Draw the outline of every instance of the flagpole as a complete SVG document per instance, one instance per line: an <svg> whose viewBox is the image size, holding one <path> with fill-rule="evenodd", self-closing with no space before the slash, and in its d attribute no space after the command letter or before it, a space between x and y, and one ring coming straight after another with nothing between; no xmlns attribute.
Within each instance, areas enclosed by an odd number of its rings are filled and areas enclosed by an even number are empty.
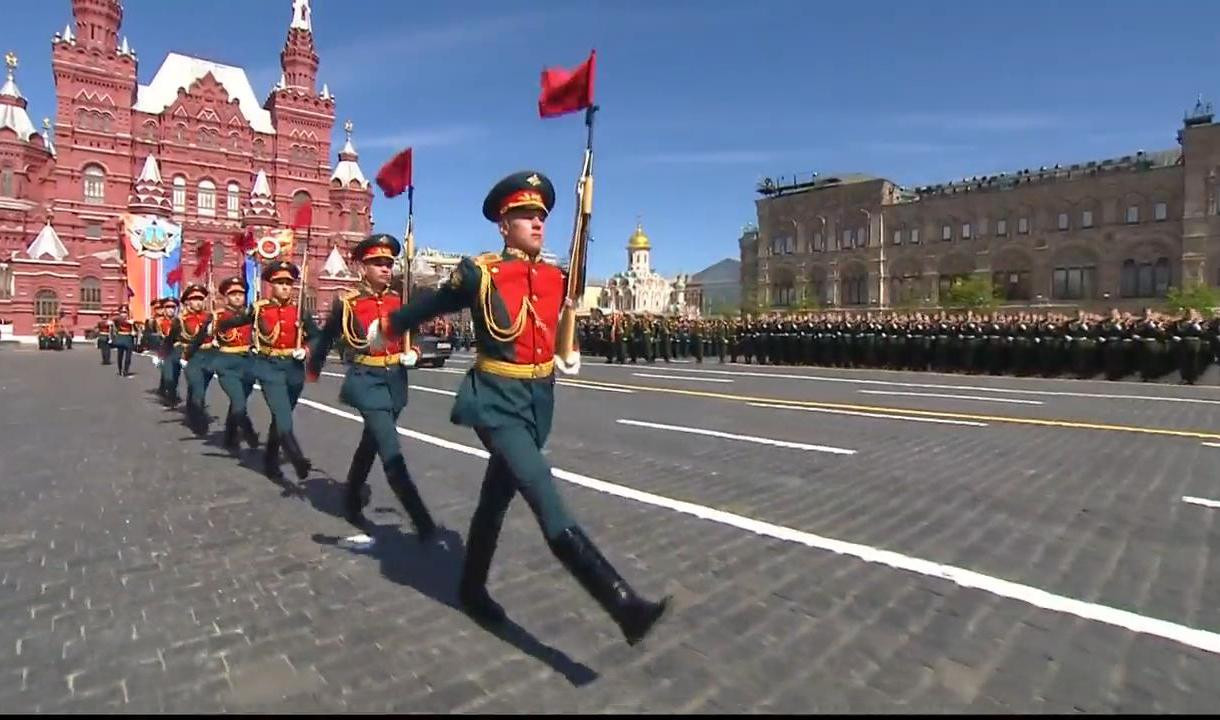
<svg viewBox="0 0 1220 720"><path fill-rule="evenodd" d="M408 198L408 216L402 251L403 259L402 288L401 301L403 305L407 304L409 298L414 250L413 221L413 185L409 185L407 190ZM411 348L411 334L408 328L403 334L402 344L404 352L409 352Z"/></svg>
<svg viewBox="0 0 1220 720"><path fill-rule="evenodd" d="M308 263L308 254L311 241L312 221L312 212L310 215L310 223L307 227L306 239L303 250L303 255L301 269L301 280L299 289L297 335L296 346L298 349L302 347L305 318L305 309L304 305L306 288Z"/></svg>
<svg viewBox="0 0 1220 720"><path fill-rule="evenodd" d="M586 109L585 122L587 129L586 147L581 174L576 187L577 201L572 242L570 246L566 296L568 300L561 313L556 341L556 354L568 364L575 362L575 330L577 305L581 299L585 284L587 246L592 212L593 192L593 130L595 114L600 107L591 103Z"/></svg>

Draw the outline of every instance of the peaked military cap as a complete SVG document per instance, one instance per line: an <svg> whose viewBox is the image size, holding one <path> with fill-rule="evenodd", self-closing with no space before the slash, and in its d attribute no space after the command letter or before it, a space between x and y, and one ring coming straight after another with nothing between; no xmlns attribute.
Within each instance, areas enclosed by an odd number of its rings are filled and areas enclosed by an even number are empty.
<svg viewBox="0 0 1220 720"><path fill-rule="evenodd" d="M380 233L371 235L360 242L353 248L352 257L355 261L364 261L374 258L383 257L396 258L402 245L397 238L388 234Z"/></svg>
<svg viewBox="0 0 1220 720"><path fill-rule="evenodd" d="M244 278L240 276L231 276L222 280L219 285L219 293L226 296L234 287L240 287L244 291L248 291L248 286Z"/></svg>
<svg viewBox="0 0 1220 720"><path fill-rule="evenodd" d="M299 279L300 275L300 270L293 262L286 260L278 260L270 263L263 271L261 276L264 281L269 282L274 282L280 280L288 280L295 281Z"/></svg>
<svg viewBox="0 0 1220 720"><path fill-rule="evenodd" d="M166 297L161 300L159 304L163 307L170 306L176 306L180 305L180 301L178 299L171 296L172 297Z"/></svg>
<svg viewBox="0 0 1220 720"><path fill-rule="evenodd" d="M182 294L183 300L188 300L194 297L206 298L208 295L208 289L201 284L193 283L188 285L187 285Z"/></svg>
<svg viewBox="0 0 1220 720"><path fill-rule="evenodd" d="M514 208L531 207L543 210L549 214L555 203L555 192L552 182L543 174L535 171L527 170L509 175L501 180L490 190L483 203L483 214L490 222L499 222L505 212Z"/></svg>

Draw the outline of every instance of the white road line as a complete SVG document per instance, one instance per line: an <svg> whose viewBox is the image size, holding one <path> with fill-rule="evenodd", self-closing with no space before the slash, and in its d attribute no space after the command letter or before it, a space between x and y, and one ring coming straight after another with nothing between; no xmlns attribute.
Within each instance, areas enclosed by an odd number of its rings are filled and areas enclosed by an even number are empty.
<svg viewBox="0 0 1220 720"><path fill-rule="evenodd" d="M1092 393L965 385L888 381L859 378L848 378L788 373L775 373L738 370L724 370L693 368L675 369L681 372L764 378L805 380L803 381L918 388L968 391L1056 397L1070 397L1188 403L1212 405L1220 405L1220 399L1210 399L1130 394ZM603 363L597 363L597 367L627 368L627 366ZM658 365L657 370L670 370Z"/></svg>
<svg viewBox="0 0 1220 720"><path fill-rule="evenodd" d="M1139 633L1151 635L1220 655L1220 634L1128 611L1055 594L1039 588L1009 581L955 566L947 565L861 544L844 541L757 520L716 509L626 487L557 468L551 472L557 478L585 488L648 505L662 508L747 531L759 536L783 540L928 577L943 579L962 587L974 589L1050 611L1067 614ZM489 456L486 451L437 437L399 427L398 434L436 446L484 459ZM362 421L360 416L301 397L300 404L355 421Z"/></svg>
<svg viewBox="0 0 1220 720"><path fill-rule="evenodd" d="M451 374L464 375L469 371L466 370L461 370L454 368L413 368L413 370Z"/></svg>
<svg viewBox="0 0 1220 720"><path fill-rule="evenodd" d="M952 394L893 391L863 390L857 390L858 393L875 395L892 396L905 396L956 399L1031 405L1043 405L1043 401L1036 401L1007 398L998 398Z"/></svg>
<svg viewBox="0 0 1220 720"><path fill-rule="evenodd" d="M638 377L693 381L723 383L732 383L732 380L713 378L705 378L690 376L663 374L654 374L637 372L632 374Z"/></svg>
<svg viewBox="0 0 1220 720"><path fill-rule="evenodd" d="M772 446L845 455L856 455L856 450L797 442L772 439L755 436L736 434L698 428L671 425L626 419L618 419L617 423L627 425L658 429L726 439L736 440Z"/></svg>
<svg viewBox="0 0 1220 720"><path fill-rule="evenodd" d="M409 385L408 388L416 390L431 393L455 397L457 393L452 391L418 385Z"/></svg>
<svg viewBox="0 0 1220 720"><path fill-rule="evenodd" d="M978 427L989 427L986 423L970 421L898 415L823 408L819 408L752 402L748 405L755 407L802 411L807 412L834 414L905 421Z"/></svg>
<svg viewBox="0 0 1220 720"><path fill-rule="evenodd" d="M578 381L562 380L557 383L562 386L573 387L583 389L617 393L624 394L634 394L636 391L628 389L604 387L584 384ZM432 388L416 385L409 385L410 388L417 389L426 392L432 392L452 396L456 396L456 392ZM321 375L339 378L344 378L345 374L323 371ZM441 368L439 371L465 375L465 371L447 371Z"/></svg>
<svg viewBox="0 0 1220 720"><path fill-rule="evenodd" d="M1220 443L1210 442L1203 442L1202 445L1210 447L1220 447Z"/></svg>
<svg viewBox="0 0 1220 720"><path fill-rule="evenodd" d="M1200 498L1188 496L1183 496L1182 501L1189 503L1211 508L1220 508L1220 501L1205 499L1207 498Z"/></svg>
<svg viewBox="0 0 1220 720"><path fill-rule="evenodd" d="M633 394L636 392L630 389L613 387L605 387L594 385L589 385L579 381L563 380L556 383L562 387L570 387L582 389L617 393L624 394Z"/></svg>

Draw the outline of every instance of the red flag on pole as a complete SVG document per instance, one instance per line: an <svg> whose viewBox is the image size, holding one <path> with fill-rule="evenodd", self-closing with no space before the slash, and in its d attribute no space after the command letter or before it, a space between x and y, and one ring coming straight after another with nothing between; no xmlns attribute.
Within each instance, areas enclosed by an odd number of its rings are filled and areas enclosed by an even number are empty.
<svg viewBox="0 0 1220 720"><path fill-rule="evenodd" d="M256 246L256 242L252 228L247 228L244 233L240 232L234 233L231 238L234 246L238 251L240 256L244 256L250 251L254 250Z"/></svg>
<svg viewBox="0 0 1220 720"><path fill-rule="evenodd" d="M176 287L180 285L183 277L183 270L181 264L172 270L167 275L167 284Z"/></svg>
<svg viewBox="0 0 1220 720"><path fill-rule="evenodd" d="M595 67L596 53L591 51L589 58L574 70L559 68L543 69L541 76L541 92L538 103L540 116L544 118L558 116L588 108L593 105Z"/></svg>
<svg viewBox="0 0 1220 720"><path fill-rule="evenodd" d="M312 224L312 205L310 201L305 201L299 206L295 212L293 220L291 224L292 229L309 228Z"/></svg>
<svg viewBox="0 0 1220 720"><path fill-rule="evenodd" d="M381 168L376 177L376 182L387 198L393 198L408 189L412 184L412 148L408 148L399 153Z"/></svg>
<svg viewBox="0 0 1220 720"><path fill-rule="evenodd" d="M211 263L213 248L213 242L209 239L203 241L197 246L196 253L196 259L197 263L193 274L196 279L205 275Z"/></svg>

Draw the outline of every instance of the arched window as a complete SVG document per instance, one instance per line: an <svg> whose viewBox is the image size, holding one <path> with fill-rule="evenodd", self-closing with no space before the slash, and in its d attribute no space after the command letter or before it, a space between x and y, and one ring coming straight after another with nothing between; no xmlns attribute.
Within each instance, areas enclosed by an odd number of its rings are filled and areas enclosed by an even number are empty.
<svg viewBox="0 0 1220 720"><path fill-rule="evenodd" d="M226 204L227 216L231 219L238 219L240 212L240 190L239 185L235 182L231 182L227 184Z"/></svg>
<svg viewBox="0 0 1220 720"><path fill-rule="evenodd" d="M0 262L0 299L9 299L12 297L13 285L13 278L11 268L6 264Z"/></svg>
<svg viewBox="0 0 1220 720"><path fill-rule="evenodd" d="M97 311L102 309L102 294L101 281L96 277L90 276L82 278L80 289L80 308L84 310Z"/></svg>
<svg viewBox="0 0 1220 720"><path fill-rule="evenodd" d="M354 232L359 231L361 218L357 211L352 211L349 215L349 225L348 230Z"/></svg>
<svg viewBox="0 0 1220 720"><path fill-rule="evenodd" d="M172 183L172 201L173 211L180 213L185 212L186 202L186 178L180 175L174 177Z"/></svg>
<svg viewBox="0 0 1220 720"><path fill-rule="evenodd" d="M59 300L57 295L53 290L45 289L37 292L35 296L35 321L39 324L44 324L59 318Z"/></svg>
<svg viewBox="0 0 1220 720"><path fill-rule="evenodd" d="M1168 257L1162 257L1153 262L1145 262L1141 263L1129 258L1122 263L1120 277L1120 293L1122 297L1133 298L1163 297L1167 294L1171 279L1171 272Z"/></svg>
<svg viewBox="0 0 1220 720"><path fill-rule="evenodd" d="M100 166L94 165L90 165L84 169L84 198L86 203L91 204L102 204L104 201L105 187L105 172Z"/></svg>
<svg viewBox="0 0 1220 720"><path fill-rule="evenodd" d="M0 170L0 196L5 197L15 197L15 178L13 168L6 167Z"/></svg>
<svg viewBox="0 0 1220 720"><path fill-rule="evenodd" d="M215 215L216 201L216 188L214 183L209 180L201 180L198 186L197 195L197 211L200 216L204 216L211 217Z"/></svg>
<svg viewBox="0 0 1220 720"><path fill-rule="evenodd" d="M311 197L307 191L299 190L292 196L292 207L294 211L303 205L311 202Z"/></svg>
<svg viewBox="0 0 1220 720"><path fill-rule="evenodd" d="M842 291L842 301L844 305L862 305L867 304L868 297L867 288L867 275L858 273L845 276L842 282L843 286Z"/></svg>

